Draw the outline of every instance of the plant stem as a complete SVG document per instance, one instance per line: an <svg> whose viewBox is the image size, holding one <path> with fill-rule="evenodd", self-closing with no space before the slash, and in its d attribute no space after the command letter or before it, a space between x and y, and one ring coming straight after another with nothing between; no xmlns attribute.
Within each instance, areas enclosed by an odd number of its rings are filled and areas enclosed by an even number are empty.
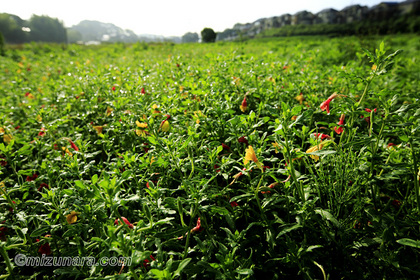
<svg viewBox="0 0 420 280"><path fill-rule="evenodd" d="M389 161L391 156L391 153L390 153L386 161L385 160L385 164L388 164ZM385 169L381 169L380 174L379 172L378 176L379 178L382 174L384 170Z"/></svg>
<svg viewBox="0 0 420 280"><path fill-rule="evenodd" d="M191 164L191 171L189 176L188 179L192 179L191 178L194 172L194 159L192 155L192 152L190 155L190 151L187 145L188 158L189 157Z"/></svg>
<svg viewBox="0 0 420 280"><path fill-rule="evenodd" d="M12 275L12 278L14 278L13 275L13 269L8 255L3 245L0 245L0 253L3 257L5 261L6 265L10 275Z"/></svg>
<svg viewBox="0 0 420 280"><path fill-rule="evenodd" d="M350 132L353 127L355 118L355 109L360 106L360 105L364 99L370 85L373 79L373 77L369 77L369 78L363 92L362 96L358 102L354 104L354 105L352 108L349 125L349 132ZM347 143L349 143L352 138L352 134L353 133L348 133ZM341 143L341 138L340 141Z"/></svg>
<svg viewBox="0 0 420 280"><path fill-rule="evenodd" d="M284 135L285 141L284 141L286 149L286 157L290 166L290 170L291 174L290 174L292 178L294 183L298 190L298 197L299 195L303 202L304 200L304 193L301 187L301 186L298 185L298 181L296 177L295 170L293 164L293 160L291 156L291 151L288 143L288 139L287 135L288 133L287 129L288 125L284 126Z"/></svg>
<svg viewBox="0 0 420 280"><path fill-rule="evenodd" d="M387 115L386 115L383 120L382 123L379 133L376 138L376 141L373 146L372 152L371 169L370 174L370 178L373 178L374 176L375 164L375 159L379 144L385 124L385 122ZM372 198L375 206L376 208L376 203L377 197L375 196L379 193L377 184L376 186L372 186ZM372 131L373 123L373 111L371 112L370 131Z"/></svg>
<svg viewBox="0 0 420 280"><path fill-rule="evenodd" d="M185 259L187 257L188 253L188 249L189 243L191 232L190 228L192 227L193 221L194 218L198 209L197 201L194 206L194 210L192 212L191 218L189 224L187 237L185 246L184 251L183 259Z"/></svg>
<svg viewBox="0 0 420 280"><path fill-rule="evenodd" d="M260 94L260 89L258 81L258 77L259 76L255 75L255 82L258 94Z"/></svg>
<svg viewBox="0 0 420 280"><path fill-rule="evenodd" d="M131 273L131 274L135 280L139 280L139 278L135 272L133 267L130 266L130 269L129 269Z"/></svg>
<svg viewBox="0 0 420 280"><path fill-rule="evenodd" d="M264 220L266 220L266 218L262 208L260 200L258 196L259 189L262 182L264 176L262 175L257 186L254 190L254 195L256 199L258 207L261 213Z"/></svg>
<svg viewBox="0 0 420 280"><path fill-rule="evenodd" d="M370 76L366 85L363 93L361 98L360 99L356 104L356 107L359 107L363 100L366 94L371 83L373 79L372 75L371 78Z"/></svg>
<svg viewBox="0 0 420 280"><path fill-rule="evenodd" d="M410 139L409 141L412 154L414 173L414 185L415 195L417 203L417 208L419 214L420 212L420 206L419 187L419 180L417 177L418 167L417 163L417 159L414 147L412 138L410 136L409 140Z"/></svg>

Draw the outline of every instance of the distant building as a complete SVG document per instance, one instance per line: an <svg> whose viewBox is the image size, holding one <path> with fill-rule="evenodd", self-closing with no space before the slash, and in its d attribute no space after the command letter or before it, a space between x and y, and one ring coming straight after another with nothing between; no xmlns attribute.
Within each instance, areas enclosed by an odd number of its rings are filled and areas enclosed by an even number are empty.
<svg viewBox="0 0 420 280"><path fill-rule="evenodd" d="M288 25L301 25L324 24L334 24L351 23L366 20L378 21L385 20L393 16L416 15L420 15L420 0L408 0L400 3L396 2L383 2L370 8L366 6L357 5L353 5L346 7L340 11L331 8L322 10L316 14L306 11L299 12L293 15L289 14L267 18L262 18L252 23L240 24L235 24L232 29L227 29L218 36L218 40L233 40L239 38L240 36L253 37L262 32L269 29L282 27Z"/></svg>
<svg viewBox="0 0 420 280"><path fill-rule="evenodd" d="M264 22L264 28L267 29L276 28L280 27L280 26L277 19L279 18L277 17L270 17L272 18L267 18Z"/></svg>
<svg viewBox="0 0 420 280"><path fill-rule="evenodd" d="M368 8L367 6L353 5L345 8L340 12L343 19L343 23L350 23L358 21L365 19L368 12Z"/></svg>
<svg viewBox="0 0 420 280"><path fill-rule="evenodd" d="M324 23L325 24L337 24L342 22L342 19L339 11L335 10L336 9L328 8L330 9L325 9L315 14L314 24L320 24Z"/></svg>
<svg viewBox="0 0 420 280"><path fill-rule="evenodd" d="M238 23L234 25L233 28L233 29L241 31L245 31L249 30L252 26L252 24L248 23L244 24Z"/></svg>
<svg viewBox="0 0 420 280"><path fill-rule="evenodd" d="M232 29L226 29L222 32L217 32L216 41L222 41L220 40L231 41L236 39L239 37L238 30Z"/></svg>
<svg viewBox="0 0 420 280"><path fill-rule="evenodd" d="M257 34L261 33L263 30L267 29L267 25L271 24L268 21L268 19L262 18L263 19L258 19L258 20L252 23L252 27L251 28L249 32L248 30L248 35L249 33L251 37L256 35Z"/></svg>
<svg viewBox="0 0 420 280"><path fill-rule="evenodd" d="M294 25L309 25L313 24L314 16L311 12L305 11L301 11L292 16L292 20L291 24Z"/></svg>
<svg viewBox="0 0 420 280"><path fill-rule="evenodd" d="M420 15L420 1L418 0L408 0L398 4L398 10L400 15L404 15L413 14Z"/></svg>
<svg viewBox="0 0 420 280"><path fill-rule="evenodd" d="M368 15L367 19L372 20L379 21L383 20L399 15L399 8L398 10L399 3L397 2L383 2L379 4L372 7L368 10Z"/></svg>
<svg viewBox="0 0 420 280"><path fill-rule="evenodd" d="M285 14L280 16L279 15L277 22L278 20L279 27L281 27L287 25L291 25L292 19L292 15L290 14Z"/></svg>

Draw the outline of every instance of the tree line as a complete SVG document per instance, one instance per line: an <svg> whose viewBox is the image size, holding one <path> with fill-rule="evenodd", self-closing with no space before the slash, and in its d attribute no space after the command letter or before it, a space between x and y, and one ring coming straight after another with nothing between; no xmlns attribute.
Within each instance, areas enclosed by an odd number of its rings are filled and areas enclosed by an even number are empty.
<svg viewBox="0 0 420 280"><path fill-rule="evenodd" d="M379 21L365 20L365 21L343 24L293 25L267 29L260 33L255 37L270 37L285 36L308 35L327 35L332 36L355 35L389 34L400 33L418 33L420 29L420 17L416 14L411 14L399 17L392 17ZM63 22L55 18L44 16L33 15L29 20L23 20L19 17L15 15L4 13L0 13L0 56L4 51L4 44L20 44L30 42L47 42L60 43L75 42L81 35L74 30L65 28ZM216 33L212 28L204 28L201 32L201 42L213 42L217 40L225 40L235 36L238 39L244 39L250 37L238 30L230 29ZM195 43L200 41L199 34L188 32L182 36L181 43Z"/></svg>
<svg viewBox="0 0 420 280"><path fill-rule="evenodd" d="M30 42L44 42L63 43L67 43L67 31L62 22L55 18L44 16L33 15L29 20L23 20L19 17L15 15L4 13L0 13L0 32L3 36L5 43L14 44L20 44Z"/></svg>
<svg viewBox="0 0 420 280"><path fill-rule="evenodd" d="M6 13L0 13L0 52L2 51L4 44L21 44L29 42L42 42L63 43L67 43L69 38L73 38L75 35L71 32L75 30L67 30L64 25L60 20L46 16L33 15L29 20L24 20L19 17L18 16ZM216 33L210 28L204 28L201 34L202 42L214 42L216 39ZM182 43L195 42L199 42L199 34L189 32L182 36Z"/></svg>
<svg viewBox="0 0 420 280"><path fill-rule="evenodd" d="M217 33L211 28L205 27L201 32L201 41L204 43L209 43L214 42L216 41ZM199 36L197 33L193 33L189 32L182 36L182 43L194 43L199 42Z"/></svg>

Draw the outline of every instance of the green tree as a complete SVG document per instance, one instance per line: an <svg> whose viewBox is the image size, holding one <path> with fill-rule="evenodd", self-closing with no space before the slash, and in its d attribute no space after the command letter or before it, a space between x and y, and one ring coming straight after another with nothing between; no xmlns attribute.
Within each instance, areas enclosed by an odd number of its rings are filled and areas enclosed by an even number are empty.
<svg viewBox="0 0 420 280"><path fill-rule="evenodd" d="M24 25L24 21L17 16L5 13L1 13L0 16L0 32L3 34L5 42L15 44L19 44L23 43L27 41L27 34L21 29Z"/></svg>
<svg viewBox="0 0 420 280"><path fill-rule="evenodd" d="M4 56L5 54L5 47L3 34L0 31L0 56Z"/></svg>
<svg viewBox="0 0 420 280"><path fill-rule="evenodd" d="M67 33L68 43L76 43L80 41L83 41L83 37L81 33L78 31L74 29L67 29Z"/></svg>
<svg viewBox="0 0 420 280"><path fill-rule="evenodd" d="M215 33L213 29L209 28L204 28L201 32L202 42L206 43L211 42L215 42L217 34Z"/></svg>
<svg viewBox="0 0 420 280"><path fill-rule="evenodd" d="M31 30L30 35L31 41L53 42L60 43L67 43L67 32L62 22L55 18L51 18L47 16L41 16L33 15L28 22L29 26Z"/></svg>
<svg viewBox="0 0 420 280"><path fill-rule="evenodd" d="M182 37L182 43L194 43L198 42L199 38L199 35L197 33L193 33L189 32L185 34Z"/></svg>

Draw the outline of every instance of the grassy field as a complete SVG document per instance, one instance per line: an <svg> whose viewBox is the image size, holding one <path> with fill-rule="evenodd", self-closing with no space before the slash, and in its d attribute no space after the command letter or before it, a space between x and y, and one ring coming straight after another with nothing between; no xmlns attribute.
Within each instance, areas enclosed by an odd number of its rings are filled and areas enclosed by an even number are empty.
<svg viewBox="0 0 420 280"><path fill-rule="evenodd" d="M297 279L420 279L420 200L419 196L420 138L420 39L418 35L400 35L389 37L297 37L214 44L114 44L95 46L29 44L9 47L0 59L0 265L1 279ZM40 258L54 257L54 265L26 262ZM95 258L92 263L76 263L75 258ZM73 263L57 263L58 257L70 257Z"/></svg>

